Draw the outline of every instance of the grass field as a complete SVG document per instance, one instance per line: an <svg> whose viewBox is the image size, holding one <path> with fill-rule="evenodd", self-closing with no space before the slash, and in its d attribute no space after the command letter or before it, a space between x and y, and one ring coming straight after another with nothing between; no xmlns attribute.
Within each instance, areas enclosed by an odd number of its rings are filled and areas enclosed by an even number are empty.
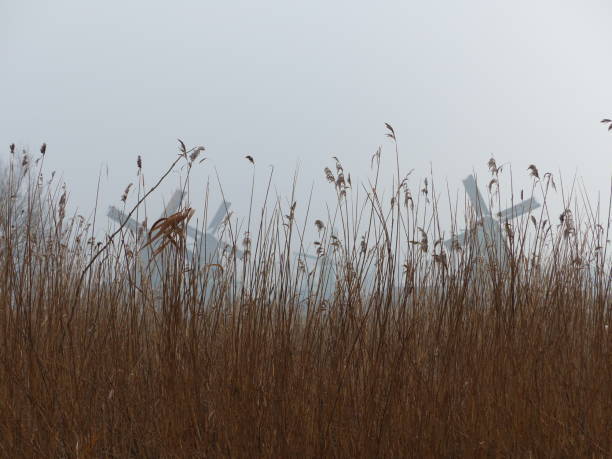
<svg viewBox="0 0 612 459"><path fill-rule="evenodd" d="M253 205L247 228L238 229L230 217L220 230L230 245L205 264L190 256L184 228L191 215L188 202L176 213L135 233L121 226L100 240L91 240L95 224L66 214L67 191L44 172L44 154L27 156L14 152L3 184L9 192L0 197L0 456L9 457L612 457L612 334L609 202L598 205L572 189L558 190L553 177L530 168L533 192L545 205L505 226L506 252L502 259L494 245L480 253L471 245L448 250L441 242L437 194L432 183L419 183L396 172L392 193L383 201L378 191L380 154L373 157L373 179L359 200L341 163L324 172L337 196L331 221L307 214L308 199L289 206L271 199ZM136 217L155 194L156 184L146 188L140 174L136 185L125 192L137 194L138 204L125 211ZM182 146L173 167L198 164L204 152ZM494 199L505 178L493 161L487 196ZM548 212L550 201L559 199L566 210L561 216ZM145 250L156 253L145 265L140 255ZM301 244L311 232L318 245ZM465 225L478 225L478 215L471 215ZM332 282L331 294L325 294L324 282ZM163 274L153 282L152 269Z"/></svg>

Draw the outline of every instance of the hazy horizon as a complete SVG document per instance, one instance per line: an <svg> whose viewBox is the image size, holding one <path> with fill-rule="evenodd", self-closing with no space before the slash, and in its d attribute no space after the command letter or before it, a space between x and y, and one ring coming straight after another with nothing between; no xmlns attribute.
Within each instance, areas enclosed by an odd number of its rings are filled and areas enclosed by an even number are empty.
<svg viewBox="0 0 612 459"><path fill-rule="evenodd" d="M12 141L36 154L42 141L48 143L46 170L62 173L71 194L70 207L86 214L94 208L98 175L102 173L99 215L110 205L118 205L126 184L136 181L136 157L141 154L148 185L156 180L177 154L177 136L190 146L205 145L207 161L193 170L192 195L195 201L204 196L205 182L217 183L217 172L226 195L240 216L246 216L253 167L243 156L252 154L256 163L256 198L263 197L271 164L275 171L273 192L288 198L295 169L299 167L298 196L303 201L314 187L313 219L325 211L320 198L333 195L324 178L323 167L333 167L336 155L354 180L368 182L371 155L382 145L385 187L389 193L395 159L393 146L385 136L384 121L394 126L398 136L401 169L405 173L414 168L411 187L418 191L420 179L432 170L440 186L461 193L461 180L473 171L486 177L488 158L512 165L515 190L529 187L528 165L534 163L542 172L562 173L567 181L580 176L594 199L599 191L605 200L610 192L612 136L598 121L612 115L612 65L606 55L611 38L612 6L603 1L502 3L481 1L422 3L311 2L298 6L279 1L218 3L186 1L172 3L111 1L94 5L65 0L55 2L27 1L0 4L5 23L0 32L0 59L5 65L0 78L0 147L4 154ZM172 176L149 204L160 207L178 183ZM210 202L214 209L220 200L217 194Z"/></svg>

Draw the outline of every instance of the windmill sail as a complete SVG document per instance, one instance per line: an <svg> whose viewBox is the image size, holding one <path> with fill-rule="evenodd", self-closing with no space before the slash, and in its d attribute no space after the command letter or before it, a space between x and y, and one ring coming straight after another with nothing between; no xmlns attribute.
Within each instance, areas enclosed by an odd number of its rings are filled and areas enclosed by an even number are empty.
<svg viewBox="0 0 612 459"><path fill-rule="evenodd" d="M165 218L175 213L179 210L181 204L184 196L183 190L176 190L167 204L164 210L163 215Z"/></svg>
<svg viewBox="0 0 612 459"><path fill-rule="evenodd" d="M470 175L465 179L463 181L464 187L467 194L475 210L479 216L490 216L491 213L479 190L474 176Z"/></svg>
<svg viewBox="0 0 612 459"><path fill-rule="evenodd" d="M111 206L107 212L107 216L120 224L124 224L124 226L136 234L141 226L135 219L131 218L128 219L127 215L125 213L114 206Z"/></svg>
<svg viewBox="0 0 612 459"><path fill-rule="evenodd" d="M529 212L539 207L540 205L534 198L530 198L521 202L510 208L503 211L497 213L497 217L502 221L510 220Z"/></svg>
<svg viewBox="0 0 612 459"><path fill-rule="evenodd" d="M231 205L231 202L223 201L220 205L216 213L210 223L208 228L212 233L216 232L220 225L224 217L229 213L229 209Z"/></svg>
<svg viewBox="0 0 612 459"><path fill-rule="evenodd" d="M470 246L486 259L488 254L493 254L499 260L505 261L507 248L505 239L502 230L502 222L506 222L538 208L540 204L532 197L496 214L497 219L492 216L491 211L484 200L479 190L474 176L470 174L463 182L468 197L479 218L474 227L465 231L461 234L444 242L445 246L450 250L455 249L457 242L460 247Z"/></svg>

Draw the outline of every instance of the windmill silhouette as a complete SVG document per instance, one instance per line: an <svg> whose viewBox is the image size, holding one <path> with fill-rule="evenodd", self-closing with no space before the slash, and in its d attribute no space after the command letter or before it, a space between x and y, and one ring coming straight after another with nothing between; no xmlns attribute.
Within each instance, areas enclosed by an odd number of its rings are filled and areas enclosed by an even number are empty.
<svg viewBox="0 0 612 459"><path fill-rule="evenodd" d="M187 253L190 262L198 262L200 266L212 263L218 263L223 251L231 246L220 239L218 232L224 218L228 217L231 203L223 200L205 232L190 225L186 226L186 235L191 248ZM135 234L146 232L146 228L132 217L128 219L126 214L114 206L110 206L106 216L120 224L125 222L125 226ZM178 211L184 198L184 192L177 189L165 207L161 217L167 217ZM140 252L141 261L147 266L152 257L162 240L158 239ZM236 248L236 257L243 257L242 251Z"/></svg>
<svg viewBox="0 0 612 459"><path fill-rule="evenodd" d="M444 242L445 246L449 250L460 248L469 247L476 250L477 254L486 260L489 254L493 255L500 261L505 262L507 258L507 244L501 226L522 215L527 214L541 205L532 197L502 211L498 212L493 216L489 207L483 198L478 188L476 180L472 174L462 181L476 218L473 225L460 234Z"/></svg>
<svg viewBox="0 0 612 459"><path fill-rule="evenodd" d="M224 254L235 258L238 263L244 262L245 252L223 241L221 228L225 219L229 217L231 203L224 200L219 206L205 231L187 225L185 229L188 249L186 254L188 265L201 268L207 265L224 265L221 261ZM141 267L147 267L151 270L147 274L153 283L159 285L163 276L163 264L159 267L154 261L155 253L162 243L161 237L142 248L138 253L138 259ZM115 206L111 206L106 215L112 220L120 224L126 222L124 226L135 234L146 234L148 229L133 218L128 218L126 214ZM181 190L177 190L168 202L161 217L168 217L179 210L183 201L184 194ZM291 257L295 263L300 262L311 267L320 257L307 254L303 252L297 253L293 252Z"/></svg>

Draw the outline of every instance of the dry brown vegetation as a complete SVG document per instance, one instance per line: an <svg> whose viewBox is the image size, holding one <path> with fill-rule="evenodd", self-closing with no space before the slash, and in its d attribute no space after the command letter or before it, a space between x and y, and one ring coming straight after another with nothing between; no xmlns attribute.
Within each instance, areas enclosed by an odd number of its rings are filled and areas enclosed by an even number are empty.
<svg viewBox="0 0 612 459"><path fill-rule="evenodd" d="M468 246L446 250L438 222L438 197L431 180L414 185L397 170L393 193L384 200L377 190L380 150L372 159L374 174L361 199L339 161L325 173L339 199L329 219L303 214L306 227L298 224L297 204L265 203L253 211L262 221L242 232L228 217L221 230L231 245L205 263L190 257L184 228L192 214L186 201L177 213L140 232L121 227L100 242L91 239L94 229L80 217L66 217L67 192L42 176L44 151L37 161L15 153L3 186L13 191L0 197L0 454L4 457L451 457L611 457L612 451L612 392L611 275L609 261L610 216L608 203L602 213L577 192L552 193L567 209L561 216L549 214L547 205L506 225L507 261L491 246L484 257ZM549 201L554 179L530 167L535 194ZM138 203L131 215L142 217L146 189L138 156ZM317 235L316 260L306 259L303 242L310 231ZM489 188L493 201L503 179L493 160ZM191 167L202 149L189 150L181 143L179 161ZM156 249L153 258L142 264L141 251ZM475 216L465 224L479 224Z"/></svg>

